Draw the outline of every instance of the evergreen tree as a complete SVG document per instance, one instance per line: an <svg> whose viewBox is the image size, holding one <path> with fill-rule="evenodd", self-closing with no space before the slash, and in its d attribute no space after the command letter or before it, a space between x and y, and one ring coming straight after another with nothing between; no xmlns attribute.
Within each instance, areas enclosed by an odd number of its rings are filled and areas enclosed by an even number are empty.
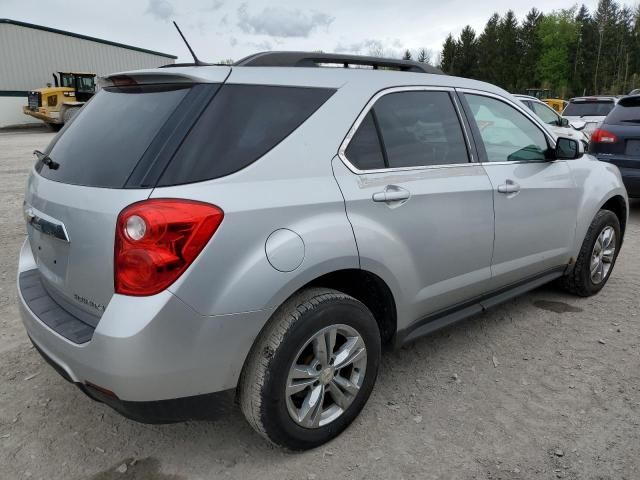
<svg viewBox="0 0 640 480"><path fill-rule="evenodd" d="M479 37L478 42L478 49L479 55L476 73L478 79L494 84L499 83L499 71L500 49L498 45L498 25L500 21L499 15L496 12L488 21L483 32Z"/></svg>
<svg viewBox="0 0 640 480"><path fill-rule="evenodd" d="M500 51L498 66L498 70L500 77L499 85L509 91L514 91L518 80L518 67L520 58L520 54L518 50L518 23L513 11L509 10L502 19L498 27L498 44Z"/></svg>
<svg viewBox="0 0 640 480"><path fill-rule="evenodd" d="M537 72L537 65L542 52L540 37L538 33L539 26L543 16L536 8L532 8L527 15L518 32L518 38L517 42L520 55L518 74L516 81L516 91L523 92L528 88L541 87Z"/></svg>
<svg viewBox="0 0 640 480"><path fill-rule="evenodd" d="M439 68L444 72L448 74L452 74L454 70L456 62L457 52L457 44L450 33L444 42L441 55Z"/></svg>
<svg viewBox="0 0 640 480"><path fill-rule="evenodd" d="M543 14L533 7L520 26L513 11L507 11L502 18L497 13L491 16L481 34L477 38L470 26L465 27L457 40L450 34L444 42L442 50L438 55L438 62L443 72L481 79L498 85L512 92L521 91L531 87L549 88L557 95L565 97L594 94L627 94L631 89L640 88L640 4L632 8L620 4L617 0L599 0L596 10L591 14L585 5Z"/></svg>
<svg viewBox="0 0 640 480"><path fill-rule="evenodd" d="M407 49L404 54L402 58L404 60L412 60L412 56L410 51Z"/></svg>
<svg viewBox="0 0 640 480"><path fill-rule="evenodd" d="M468 25L462 30L458 43L457 41L457 61L453 71L455 75L463 77L472 77L475 75L477 68L477 43L475 31Z"/></svg>

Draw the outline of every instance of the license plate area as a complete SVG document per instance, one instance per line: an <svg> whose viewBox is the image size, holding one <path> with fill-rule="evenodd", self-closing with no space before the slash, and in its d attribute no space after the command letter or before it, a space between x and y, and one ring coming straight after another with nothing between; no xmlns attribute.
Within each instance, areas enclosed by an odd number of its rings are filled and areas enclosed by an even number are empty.
<svg viewBox="0 0 640 480"><path fill-rule="evenodd" d="M68 263L69 243L41 232L31 226L28 227L31 247L36 263L41 274L44 277L51 283L60 288L64 288Z"/></svg>
<svg viewBox="0 0 640 480"><path fill-rule="evenodd" d="M636 139L638 140L627 140L626 145L626 149L625 154L631 156L635 156L640 157L640 139Z"/></svg>

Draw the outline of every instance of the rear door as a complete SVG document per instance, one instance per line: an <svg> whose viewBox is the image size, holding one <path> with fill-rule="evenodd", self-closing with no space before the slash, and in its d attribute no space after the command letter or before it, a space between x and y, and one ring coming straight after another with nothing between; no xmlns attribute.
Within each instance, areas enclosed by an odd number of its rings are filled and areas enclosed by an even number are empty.
<svg viewBox="0 0 640 480"><path fill-rule="evenodd" d="M345 197L347 214L355 233L362 268L378 274L392 284L399 308L409 323L427 315L468 300L485 292L490 275L490 265L493 243L493 214L491 185L483 168L473 162L451 90L407 87L384 91L373 99L358 119L333 162L335 176Z"/></svg>
<svg viewBox="0 0 640 480"><path fill-rule="evenodd" d="M479 155L493 187L495 218L495 239L492 266L492 288L500 288L526 279L567 264L570 258L576 226L578 194L566 161L549 161L545 157L551 141L542 128L535 123L527 111L500 97L480 92L467 91L461 97L468 115L472 121L472 130L480 149Z"/></svg>

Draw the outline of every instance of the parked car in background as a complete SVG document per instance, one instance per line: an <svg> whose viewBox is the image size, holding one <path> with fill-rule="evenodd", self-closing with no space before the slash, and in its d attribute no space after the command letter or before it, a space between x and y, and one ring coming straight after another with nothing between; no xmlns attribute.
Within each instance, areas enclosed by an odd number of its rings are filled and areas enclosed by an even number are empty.
<svg viewBox="0 0 640 480"><path fill-rule="evenodd" d="M577 296L595 296L608 282L621 246L628 217L628 197L617 168L586 155L579 140L554 135L540 118L502 89L483 82L443 75L438 69L417 62L309 52L265 52L226 66L174 66L105 77L102 89L40 154L28 179L23 207L28 235L20 251L17 281L21 314L28 336L44 358L88 395L139 421L166 422L212 414L217 403L236 398L248 422L268 441L293 449L313 448L338 435L359 415L374 387L384 344L399 346L556 279ZM366 68L321 68L325 64L370 66Z"/></svg>
<svg viewBox="0 0 640 480"><path fill-rule="evenodd" d="M636 89L632 90L629 94L630 95L640 95L640 89Z"/></svg>
<svg viewBox="0 0 640 480"><path fill-rule="evenodd" d="M620 169L629 197L640 197L640 94L622 98L591 137L589 151L600 160L614 164Z"/></svg>
<svg viewBox="0 0 640 480"><path fill-rule="evenodd" d="M544 101L532 96L517 94L513 96L519 99L525 106L531 110L558 135L574 138L581 141L586 149L588 145L589 138L582 130L578 130L573 127L567 119L563 117L550 107Z"/></svg>
<svg viewBox="0 0 640 480"><path fill-rule="evenodd" d="M614 107L618 100L618 97L612 96L593 96L591 97L577 97L571 99L562 114L576 129L582 130L590 137Z"/></svg>

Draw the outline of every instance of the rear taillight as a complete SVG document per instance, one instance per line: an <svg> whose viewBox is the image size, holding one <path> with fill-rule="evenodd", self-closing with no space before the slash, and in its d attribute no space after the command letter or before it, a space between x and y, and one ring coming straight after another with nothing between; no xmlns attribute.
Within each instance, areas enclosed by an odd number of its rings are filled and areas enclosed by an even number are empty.
<svg viewBox="0 0 640 480"><path fill-rule="evenodd" d="M224 214L220 208L210 204L188 200L172 199L151 199L130 205L121 212L117 220L115 244L115 259L114 272L116 293L137 296L153 295L167 288L183 273L198 255L213 235L222 221Z"/></svg>
<svg viewBox="0 0 640 480"><path fill-rule="evenodd" d="M603 143L610 144L618 142L618 137L614 134L598 127L593 133L590 140L594 143Z"/></svg>

